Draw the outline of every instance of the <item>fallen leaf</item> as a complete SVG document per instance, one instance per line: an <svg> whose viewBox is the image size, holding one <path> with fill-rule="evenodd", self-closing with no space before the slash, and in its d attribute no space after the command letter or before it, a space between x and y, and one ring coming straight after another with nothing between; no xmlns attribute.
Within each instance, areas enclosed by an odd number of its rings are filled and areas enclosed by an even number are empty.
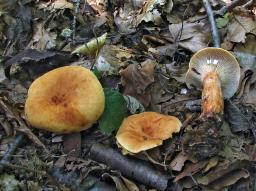
<svg viewBox="0 0 256 191"><path fill-rule="evenodd" d="M197 178L198 183L204 185L208 185L212 183L216 183L217 180L221 181L222 179L224 180L226 176L226 175L231 174L234 172L241 170L249 165L248 161L239 161L233 162L225 161L221 163L220 162L216 169L211 170L207 175ZM249 174L247 173L246 173L247 175L245 175L246 177ZM229 177L227 177L228 179L229 181ZM243 176L244 174L243 172ZM231 180L232 182L232 179Z"/></svg>
<svg viewBox="0 0 256 191"><path fill-rule="evenodd" d="M190 157L182 152L180 152L172 161L170 164L170 168L175 171L181 171L185 163L189 158Z"/></svg>
<svg viewBox="0 0 256 191"><path fill-rule="evenodd" d="M184 170L177 176L176 177L174 180L174 182L176 182L181 179L187 176L190 176L194 174L203 169L208 162L209 161L200 161L200 162L189 164L186 165Z"/></svg>
<svg viewBox="0 0 256 191"><path fill-rule="evenodd" d="M22 51L21 51L17 54L11 58L7 60L4 64L5 71L5 75L9 78L10 78L11 74L17 72L21 72L14 69L18 68L19 70L19 66L23 69L23 73L27 73L29 75L30 79L55 68L61 66L63 66L73 60L75 58L71 56L69 52L59 51L48 51L46 50L42 51L38 51L34 49L27 49ZM15 70L12 72L10 71ZM52 64L47 64L50 63Z"/></svg>
<svg viewBox="0 0 256 191"><path fill-rule="evenodd" d="M81 135L79 131L78 133L74 133L63 135L63 145L64 149L63 147L64 152L70 156L72 156L79 157L81 153Z"/></svg>
<svg viewBox="0 0 256 191"><path fill-rule="evenodd" d="M118 129L120 126L123 120L128 114L128 109L127 109L125 100L121 94L117 91L112 90L108 89L104 89L105 99L105 108L103 113L99 120L99 127L104 133L109 134L113 131Z"/></svg>
<svg viewBox="0 0 256 191"><path fill-rule="evenodd" d="M196 52L204 48L208 47L209 41L210 41L209 30L209 26L202 22L194 23L183 22L185 23L173 24L169 25L170 36L170 40L174 42L178 42L180 46L189 50L193 52Z"/></svg>
<svg viewBox="0 0 256 191"><path fill-rule="evenodd" d="M152 22L156 25L160 25L163 21L162 22L161 14L158 10L157 7L162 7L166 4L166 0L149 0L147 1L146 1L142 8L141 12L137 17L135 23L136 27L137 26L143 21L146 22Z"/></svg>
<svg viewBox="0 0 256 191"><path fill-rule="evenodd" d="M209 185L209 187L214 189L217 190L221 190L223 188L230 186L234 184L239 180L243 178L248 178L250 175L248 171L244 169L240 169L242 170L236 170L224 175L224 176L217 180L216 180Z"/></svg>
<svg viewBox="0 0 256 191"><path fill-rule="evenodd" d="M147 89L148 86L154 82L154 68L156 64L156 62L152 60L148 59L139 65L137 64L133 64L129 65L124 69L120 71L121 78L121 82L124 87L124 94L132 96L139 100L146 108L149 105L150 101L150 96L146 89Z"/></svg>
<svg viewBox="0 0 256 191"><path fill-rule="evenodd" d="M131 96L126 95L125 97L124 95L124 98L127 104L127 107L130 113L133 114L144 112L145 110L144 106L135 98Z"/></svg>
<svg viewBox="0 0 256 191"><path fill-rule="evenodd" d="M256 162L256 144L252 144L254 145L246 145L245 147L245 151L249 157L249 160L255 162Z"/></svg>
<svg viewBox="0 0 256 191"><path fill-rule="evenodd" d="M218 163L219 162L219 158L217 157L212 157L214 158L210 158L208 164L207 165L203 171L203 173L204 173L215 167Z"/></svg>
<svg viewBox="0 0 256 191"><path fill-rule="evenodd" d="M44 27L44 22L37 22L39 23L34 23L33 28L34 33L32 39L28 45L31 49L35 49L40 50L42 51L47 49L47 50L51 49L56 48L56 42L57 34L47 31Z"/></svg>
<svg viewBox="0 0 256 191"><path fill-rule="evenodd" d="M74 9L74 5L72 3L68 2L65 0L57 0L53 1L50 5L50 8L53 9Z"/></svg>
<svg viewBox="0 0 256 191"><path fill-rule="evenodd" d="M227 34L227 39L230 41L240 43L238 42L242 42L244 43L246 38L246 34L251 33L255 35L256 35L256 23L254 17L254 15L245 14L241 15L237 14L234 14L232 19L228 25Z"/></svg>
<svg viewBox="0 0 256 191"><path fill-rule="evenodd" d="M231 129L231 131L235 133L235 132L239 132L244 131L244 132L250 129L250 125L251 126L249 121L242 113L237 106L233 104L230 100L227 100L225 103L225 112L227 115L227 120L230 125Z"/></svg>
<svg viewBox="0 0 256 191"><path fill-rule="evenodd" d="M118 75L120 68L125 66L125 61L129 59L133 56L130 50L124 47L120 48L116 46L112 45L104 45L101 49L99 53L95 62L95 65L98 70L98 71L103 73L103 75Z"/></svg>
<svg viewBox="0 0 256 191"><path fill-rule="evenodd" d="M73 54L90 55L94 56L102 47L105 43L107 37L107 33L105 33L99 37L95 38L91 40L87 43L76 48L72 53Z"/></svg>

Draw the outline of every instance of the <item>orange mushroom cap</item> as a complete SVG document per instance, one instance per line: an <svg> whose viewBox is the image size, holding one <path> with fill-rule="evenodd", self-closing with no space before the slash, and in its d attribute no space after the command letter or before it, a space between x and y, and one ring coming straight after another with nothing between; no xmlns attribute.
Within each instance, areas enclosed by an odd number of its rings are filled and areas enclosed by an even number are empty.
<svg viewBox="0 0 256 191"><path fill-rule="evenodd" d="M89 70L83 67L77 66L64 66L66 67L61 67L48 72L37 79L32 83L28 91L28 96L25 105L25 116L28 123L35 127L57 133L65 133L78 132L86 129L96 122L103 112L104 108L105 100L103 89L96 76Z"/></svg>
<svg viewBox="0 0 256 191"><path fill-rule="evenodd" d="M117 141L123 148L132 153L136 153L153 148L162 144L163 140L165 140L172 137L172 134L180 131L181 123L179 119L175 117L161 114L154 112L143 112L143 113L132 115L128 117L122 122L121 126L118 131L116 137Z"/></svg>

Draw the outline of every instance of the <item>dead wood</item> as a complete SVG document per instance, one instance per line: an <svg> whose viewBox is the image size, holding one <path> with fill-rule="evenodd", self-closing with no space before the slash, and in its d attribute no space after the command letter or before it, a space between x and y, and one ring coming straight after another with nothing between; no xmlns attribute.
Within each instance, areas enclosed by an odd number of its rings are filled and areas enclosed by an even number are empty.
<svg viewBox="0 0 256 191"><path fill-rule="evenodd" d="M98 162L103 163L111 167L112 169L119 170L123 175L133 179L139 182L148 186L153 187L159 190L165 190L167 187L169 178L171 178L165 173L160 171L153 168L147 163L141 162L143 161L136 160L130 157L122 155L120 152L109 147L105 146L101 144L95 144L91 146L89 157L94 160Z"/></svg>

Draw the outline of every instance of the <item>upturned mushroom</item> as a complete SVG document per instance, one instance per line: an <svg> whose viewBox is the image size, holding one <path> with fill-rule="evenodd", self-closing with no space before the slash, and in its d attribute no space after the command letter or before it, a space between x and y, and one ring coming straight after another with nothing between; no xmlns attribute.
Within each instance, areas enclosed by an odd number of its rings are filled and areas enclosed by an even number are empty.
<svg viewBox="0 0 256 191"><path fill-rule="evenodd" d="M173 116L165 115L154 112L144 112L139 114L135 114L128 117L123 121L117 133L116 138L118 143L126 150L131 153L136 153L156 147L162 144L163 140L165 140L172 137L172 134L180 131L181 123L179 119Z"/></svg>
<svg viewBox="0 0 256 191"><path fill-rule="evenodd" d="M105 100L103 89L96 76L89 70L83 67L77 66L64 66L66 67L61 67L48 72L37 79L32 83L28 91L27 99L25 105L25 116L28 123L35 127L45 130L57 133L66 133L79 132L92 126L102 114L103 113Z"/></svg>
<svg viewBox="0 0 256 191"><path fill-rule="evenodd" d="M229 98L233 96L237 90L239 85L240 75L240 69L239 64L234 56L229 52L221 48L210 47L201 50L193 55L189 63L189 67L188 71L186 75L186 84L190 89L192 85L197 88L202 89L202 113L201 117L204 118L212 117L215 115L222 115L224 108L224 98Z"/></svg>

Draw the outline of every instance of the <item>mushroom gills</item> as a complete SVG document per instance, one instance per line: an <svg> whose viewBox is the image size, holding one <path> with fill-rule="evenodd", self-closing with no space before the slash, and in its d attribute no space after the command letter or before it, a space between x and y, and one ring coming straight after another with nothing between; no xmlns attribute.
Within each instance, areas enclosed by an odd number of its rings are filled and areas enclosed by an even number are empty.
<svg viewBox="0 0 256 191"><path fill-rule="evenodd" d="M205 116L206 118L211 117L217 114L223 115L224 105L224 104L222 92L221 87L221 82L218 73L215 71L211 71L213 72L210 72L204 77L203 82L202 101L202 115L200 115L204 118Z"/></svg>

